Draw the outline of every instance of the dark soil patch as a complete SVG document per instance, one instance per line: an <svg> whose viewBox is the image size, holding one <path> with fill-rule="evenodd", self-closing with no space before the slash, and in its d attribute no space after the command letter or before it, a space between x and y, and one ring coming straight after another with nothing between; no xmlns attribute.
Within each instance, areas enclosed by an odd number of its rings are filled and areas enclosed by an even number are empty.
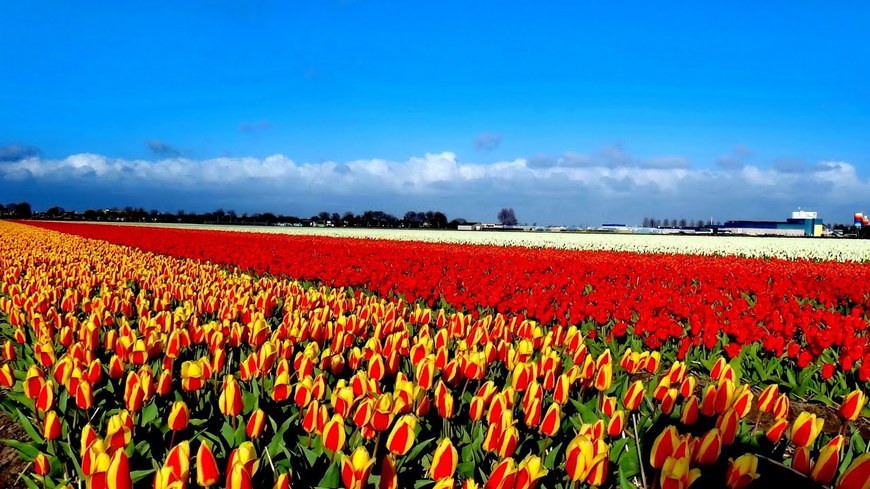
<svg viewBox="0 0 870 489"><path fill-rule="evenodd" d="M29 464L20 458L17 452L7 445L0 443L0 487L12 489L21 489L26 488L25 484L19 479L19 475L24 471L28 469ZM13 439L19 441L25 442L30 439L21 427L4 413L0 413L0 439Z"/></svg>

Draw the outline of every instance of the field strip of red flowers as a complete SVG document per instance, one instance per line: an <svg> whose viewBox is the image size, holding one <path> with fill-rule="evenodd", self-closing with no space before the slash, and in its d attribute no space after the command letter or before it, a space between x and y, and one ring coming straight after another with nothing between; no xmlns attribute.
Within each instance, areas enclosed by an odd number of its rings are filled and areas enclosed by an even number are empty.
<svg viewBox="0 0 870 489"><path fill-rule="evenodd" d="M850 263L501 247L161 228L39 222L32 225L0 222L0 317L2 409L20 423L33 442L5 441L35 468L21 478L29 487L166 488L205 487L436 487L563 488L584 486L629 487L764 487L786 484L808 487L866 488L870 477L866 398L870 367L870 346L867 341L870 266Z"/></svg>

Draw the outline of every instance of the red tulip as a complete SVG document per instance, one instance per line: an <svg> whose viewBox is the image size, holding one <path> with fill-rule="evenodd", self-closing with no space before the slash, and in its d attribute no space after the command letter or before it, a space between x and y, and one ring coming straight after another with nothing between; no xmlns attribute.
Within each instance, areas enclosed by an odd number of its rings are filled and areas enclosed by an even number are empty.
<svg viewBox="0 0 870 489"><path fill-rule="evenodd" d="M782 438L785 432L788 427L788 423L786 419L777 419L772 426L768 429L766 433L766 437L774 444L779 442Z"/></svg>
<svg viewBox="0 0 870 489"><path fill-rule="evenodd" d="M231 451L227 461L228 476L231 467L235 465L240 465L244 467L248 476L253 477L257 470L259 465L259 460L253 443L249 441L244 441L238 448Z"/></svg>
<svg viewBox="0 0 870 489"><path fill-rule="evenodd" d="M286 371L277 374L276 379L271 394L272 399L278 402L284 401L288 399L291 391L290 380L290 374Z"/></svg>
<svg viewBox="0 0 870 489"><path fill-rule="evenodd" d="M82 431L80 438L80 449L79 453L82 458L89 447L95 442L99 439L98 436L93 428L90 424L86 424Z"/></svg>
<svg viewBox="0 0 870 489"><path fill-rule="evenodd" d="M125 369L123 360L117 355L113 355L110 359L108 371L108 376L113 379L119 379L123 376Z"/></svg>
<svg viewBox="0 0 870 489"><path fill-rule="evenodd" d="M637 410L643 400L645 390L642 382L639 380L631 384L628 389L627 389L623 398L623 404L628 411L632 411Z"/></svg>
<svg viewBox="0 0 870 489"><path fill-rule="evenodd" d="M518 429L512 423L502 430L501 437L495 451L502 458L513 456L514 453L519 442L519 436Z"/></svg>
<svg viewBox="0 0 870 489"><path fill-rule="evenodd" d="M455 413L455 400L453 395L446 387L440 396L436 393L435 401L439 416L446 419L452 418Z"/></svg>
<svg viewBox="0 0 870 489"><path fill-rule="evenodd" d="M598 409L606 416L613 416L613 415L617 409L617 399L612 396L600 396L599 398Z"/></svg>
<svg viewBox="0 0 870 489"><path fill-rule="evenodd" d="M544 468L541 459L535 455L529 455L520 463L516 473L514 487L516 489L533 489L536 485L538 480L547 474L548 470Z"/></svg>
<svg viewBox="0 0 870 489"><path fill-rule="evenodd" d="M170 430L175 431L179 431L185 429L188 424L190 415L187 406L183 401L179 400L174 403L168 418L168 425Z"/></svg>
<svg viewBox="0 0 870 489"><path fill-rule="evenodd" d="M840 459L840 452L844 444L844 436L838 435L821 449L810 474L811 478L815 481L824 485L828 485L833 481L839 467Z"/></svg>
<svg viewBox="0 0 870 489"><path fill-rule="evenodd" d="M331 402L334 412L345 418L350 417L352 408L355 401L352 388L351 388L344 385L335 387L333 390L331 398Z"/></svg>
<svg viewBox="0 0 870 489"><path fill-rule="evenodd" d="M389 451L397 455L405 455L413 445L415 440L416 418L411 415L404 415L398 419L388 437L386 446Z"/></svg>
<svg viewBox="0 0 870 489"><path fill-rule="evenodd" d="M792 458L792 469L806 475L810 474L812 465L811 461L810 448L805 446L800 446L796 448Z"/></svg>
<svg viewBox="0 0 870 489"><path fill-rule="evenodd" d="M27 397L32 400L36 400L45 382L43 372L35 365L30 365L26 373L24 384L24 392ZM14 378L13 376L11 383L14 383Z"/></svg>
<svg viewBox="0 0 870 489"><path fill-rule="evenodd" d="M609 457L607 451L603 452L600 452L593 456L588 469L588 473L585 479L587 483L593 486L601 486L605 481L607 476L609 464Z"/></svg>
<svg viewBox="0 0 870 489"><path fill-rule="evenodd" d="M855 421L861 414L863 408L867 401L867 397L862 390L859 388L846 395L840 407L839 412L840 416L845 420L850 421Z"/></svg>
<svg viewBox="0 0 870 489"><path fill-rule="evenodd" d="M711 417L717 413L716 408L717 390L717 386L713 384L709 384L703 389L702 399L700 405L700 410L701 414L707 417Z"/></svg>
<svg viewBox="0 0 870 489"><path fill-rule="evenodd" d="M132 419L127 411L122 411L109 419L105 440L106 444L114 448L118 448L125 449L131 440L132 434Z"/></svg>
<svg viewBox="0 0 870 489"><path fill-rule="evenodd" d="M55 392L53 380L47 380L41 387L35 402L36 409L40 412L46 412L50 410L54 407Z"/></svg>
<svg viewBox="0 0 870 489"><path fill-rule="evenodd" d="M550 437L554 436L558 431L560 427L561 417L561 406L554 402L548 408L541 422L540 430L545 436Z"/></svg>
<svg viewBox="0 0 870 489"><path fill-rule="evenodd" d="M47 440L56 440L61 434L61 423L55 411L50 411L46 413L43 423L43 437Z"/></svg>
<svg viewBox="0 0 870 489"><path fill-rule="evenodd" d="M359 446L354 451L351 456L342 456L341 467L341 473L343 482L346 489L360 489L365 488L374 462L367 451L363 446Z"/></svg>
<svg viewBox="0 0 870 489"><path fill-rule="evenodd" d="M724 413L718 416L716 423L716 427L720 431L723 445L728 446L734 443L740 426L740 419L733 408L730 408Z"/></svg>
<svg viewBox="0 0 870 489"><path fill-rule="evenodd" d="M189 477L190 467L190 445L188 440L184 440L169 451L166 462L163 466L170 468L174 480L183 481L186 483Z"/></svg>
<svg viewBox="0 0 870 489"><path fill-rule="evenodd" d="M836 489L867 489L870 484L870 453L864 453L854 459L847 469L841 475L837 481L836 485Z"/></svg>
<svg viewBox="0 0 870 489"><path fill-rule="evenodd" d="M125 405L128 411L135 413L141 409L144 403L146 393L140 384L139 377L135 372L129 372L125 385L124 396Z"/></svg>
<svg viewBox="0 0 870 489"><path fill-rule="evenodd" d="M529 405L524 410L524 421L526 425L531 428L537 428L541 423L542 413L541 399L532 399Z"/></svg>
<svg viewBox="0 0 870 489"><path fill-rule="evenodd" d="M157 385L155 389L156 394L160 396L164 396L168 394L172 388L172 375L170 370L163 370L160 375L158 379Z"/></svg>
<svg viewBox="0 0 870 489"><path fill-rule="evenodd" d="M688 397L694 394L697 382L695 377L691 376L686 376L680 384L680 394L684 397Z"/></svg>
<svg viewBox="0 0 870 489"><path fill-rule="evenodd" d="M204 384L209 377L205 369L207 363L199 360L195 360L193 361L186 361L182 363L181 376L182 389L189 392L199 390Z"/></svg>
<svg viewBox="0 0 870 489"><path fill-rule="evenodd" d="M469 417L474 421L480 421L483 417L485 410L485 406L484 399L478 395L472 397L469 407Z"/></svg>
<svg viewBox="0 0 870 489"><path fill-rule="evenodd" d="M290 489L290 477L288 473L281 473L276 479L275 483L273 484L272 489Z"/></svg>
<svg viewBox="0 0 870 489"><path fill-rule="evenodd" d="M560 374L556 380L553 392L553 401L562 405L566 404L570 397L571 380L567 374Z"/></svg>
<svg viewBox="0 0 870 489"><path fill-rule="evenodd" d="M259 438L263 433L265 426L266 416L263 410L258 408L251 413L246 426L246 433L249 439Z"/></svg>
<svg viewBox="0 0 870 489"><path fill-rule="evenodd" d="M758 407L761 412L769 412L773 410L774 404L778 397L779 393L777 384L769 384L762 392L759 396L757 402Z"/></svg>
<svg viewBox="0 0 870 489"><path fill-rule="evenodd" d="M607 426L607 431L609 436L614 438L617 437L623 433L625 427L626 413L622 410L617 410L610 419Z"/></svg>
<svg viewBox="0 0 870 489"><path fill-rule="evenodd" d="M824 420L815 416L815 414L808 413L804 411L799 414L792 424L791 434L791 438L795 445L803 447L812 446L815 440L821 432L824 424Z"/></svg>
<svg viewBox="0 0 870 489"><path fill-rule="evenodd" d="M722 375L723 371L727 366L727 362L725 358L720 357L716 361L713 366L711 370L710 375L713 379L718 381Z"/></svg>
<svg viewBox="0 0 870 489"><path fill-rule="evenodd" d="M608 363L603 365L596 371L593 383L593 385L597 390L601 391L605 391L609 389L611 385L612 381L612 364Z"/></svg>
<svg viewBox="0 0 870 489"><path fill-rule="evenodd" d="M734 383L728 379L722 379L719 383L716 389L716 396L714 400L715 412L722 415L728 408L730 408L734 399L735 389Z"/></svg>
<svg viewBox="0 0 870 489"><path fill-rule="evenodd" d="M505 458L494 467L489 478L484 486L484 489L511 489L515 486L514 482L516 477L516 465L513 458Z"/></svg>
<svg viewBox="0 0 870 489"><path fill-rule="evenodd" d="M15 383L15 378L9 363L0 366L0 387L7 388L11 388Z"/></svg>
<svg viewBox="0 0 870 489"><path fill-rule="evenodd" d="M225 375L218 404L221 413L226 416L238 416L242 412L244 405L241 390L234 376L230 375Z"/></svg>
<svg viewBox="0 0 870 489"><path fill-rule="evenodd" d="M458 453L449 438L444 438L438 444L434 453L430 466L429 475L431 479L438 481L452 477L456 469L458 462Z"/></svg>
<svg viewBox="0 0 870 489"><path fill-rule="evenodd" d="M84 381L79 383L77 388L75 391L75 403L80 409L87 410L91 408L93 404L93 389L89 383Z"/></svg>
<svg viewBox="0 0 870 489"><path fill-rule="evenodd" d="M677 401L678 391L674 388L670 388L666 390L661 402L660 408L663 414L670 415L673 411Z"/></svg>
<svg viewBox="0 0 870 489"><path fill-rule="evenodd" d="M721 434L717 428L713 428L699 438L695 440L692 451L692 461L699 465L711 465L718 461L723 445Z"/></svg>
<svg viewBox="0 0 870 489"><path fill-rule="evenodd" d="M687 426L690 426L697 422L699 416L700 410L698 398L694 395L691 395L684 401L680 416L681 423Z"/></svg>
<svg viewBox="0 0 870 489"><path fill-rule="evenodd" d="M12 341L6 341L3 345L2 351L3 353L3 359L8 362L12 362L16 359L16 355L14 347Z"/></svg>
<svg viewBox="0 0 870 489"><path fill-rule="evenodd" d="M688 368L686 364L680 361L674 361L671 365L665 375L669 378L671 384L681 384L685 382L685 380L690 377L686 377L686 375ZM681 394L685 397L691 395L692 391L690 391L686 394Z"/></svg>
<svg viewBox="0 0 870 489"><path fill-rule="evenodd" d="M344 418L336 414L324 425L322 435L324 448L334 453L342 450L345 444L346 434Z"/></svg>
<svg viewBox="0 0 870 489"><path fill-rule="evenodd" d="M645 369L649 373L655 374L658 370L661 363L661 353L658 351L651 351L648 356L644 358L641 362L641 367Z"/></svg>
<svg viewBox="0 0 870 489"><path fill-rule="evenodd" d="M209 487L217 483L220 477L220 472L215 458L207 442L202 441L198 450L196 459L197 469L197 477L196 475L197 484L202 487Z"/></svg>
<svg viewBox="0 0 870 489"><path fill-rule="evenodd" d="M50 470L49 460L45 453L38 453L33 462L34 466L34 470L36 474L43 477L49 474Z"/></svg>
<svg viewBox="0 0 870 489"><path fill-rule="evenodd" d="M653 468L660 469L664 466L665 461L670 457L673 457L676 447L680 441L678 432L673 425L669 425L655 439L650 452L650 464Z"/></svg>
<svg viewBox="0 0 870 489"><path fill-rule="evenodd" d="M106 475L106 483L108 489L132 489L132 483L128 457L123 449L118 449L113 453Z"/></svg>
<svg viewBox="0 0 870 489"><path fill-rule="evenodd" d="M659 484L662 489L687 489L701 475L699 469L690 469L689 458L685 457L681 458L669 457L664 463L660 475Z"/></svg>
<svg viewBox="0 0 870 489"><path fill-rule="evenodd" d="M744 384L737 389L732 403L732 407L740 418L744 418L750 411L752 406L752 401L754 396L751 391L749 385Z"/></svg>
<svg viewBox="0 0 870 489"><path fill-rule="evenodd" d="M772 412L776 419L783 419L787 418L790 410L790 401L786 394L783 393L778 396L774 404Z"/></svg>
<svg viewBox="0 0 870 489"><path fill-rule="evenodd" d="M228 467L228 472L226 480L226 489L253 489L251 478L251 476L243 465L239 464L234 464L230 467Z"/></svg>
<svg viewBox="0 0 870 489"><path fill-rule="evenodd" d="M593 442L588 436L581 434L572 439L566 449L566 460L564 465L566 473L571 480L576 482L585 480L590 468L589 463L593 456Z"/></svg>
<svg viewBox="0 0 870 489"><path fill-rule="evenodd" d="M389 454L383 458L380 478L378 487L381 489L399 489L396 464L393 454Z"/></svg>
<svg viewBox="0 0 870 489"><path fill-rule="evenodd" d="M729 459L729 464L726 475L726 484L731 489L742 489L759 477L757 470L758 461L757 456L750 454L745 454L734 460Z"/></svg>

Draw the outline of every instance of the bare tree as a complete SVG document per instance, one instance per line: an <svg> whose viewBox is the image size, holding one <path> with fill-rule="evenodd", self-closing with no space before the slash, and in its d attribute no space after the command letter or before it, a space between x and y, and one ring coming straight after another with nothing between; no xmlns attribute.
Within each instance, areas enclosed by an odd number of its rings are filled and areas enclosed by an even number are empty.
<svg viewBox="0 0 870 489"><path fill-rule="evenodd" d="M497 216L498 219L501 224L507 226L513 226L517 225L518 221L515 214L513 208L502 208L499 212Z"/></svg>

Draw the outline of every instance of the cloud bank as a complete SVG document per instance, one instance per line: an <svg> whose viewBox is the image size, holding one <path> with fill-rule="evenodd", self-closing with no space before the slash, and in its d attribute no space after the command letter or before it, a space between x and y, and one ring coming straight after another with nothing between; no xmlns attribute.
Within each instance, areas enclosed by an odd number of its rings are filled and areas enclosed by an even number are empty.
<svg viewBox="0 0 870 489"><path fill-rule="evenodd" d="M431 153L401 161L374 159L301 163L279 154L265 158L220 158L197 160L177 156L151 160L126 160L94 154L76 154L63 159L28 158L0 163L0 183L10 190L4 198L10 201L29 200L36 209L57 205L75 209L130 205L149 209L203 211L219 207L244 212L272 211L305 216L324 210L337 212L379 209L399 214L409 209L438 209L453 217L493 221L500 207L514 207L520 222L544 224L597 225L606 222L638 223L644 217L729 220L738 218L781 219L797 207L818 210L827 222L847 222L870 192L870 182L845 161L821 161L799 172L783 165L763 166L718 164L710 168L696 168L680 155L638 160L616 146L593 155L568 153L555 158L540 156L488 163L461 162L453 152Z"/></svg>

